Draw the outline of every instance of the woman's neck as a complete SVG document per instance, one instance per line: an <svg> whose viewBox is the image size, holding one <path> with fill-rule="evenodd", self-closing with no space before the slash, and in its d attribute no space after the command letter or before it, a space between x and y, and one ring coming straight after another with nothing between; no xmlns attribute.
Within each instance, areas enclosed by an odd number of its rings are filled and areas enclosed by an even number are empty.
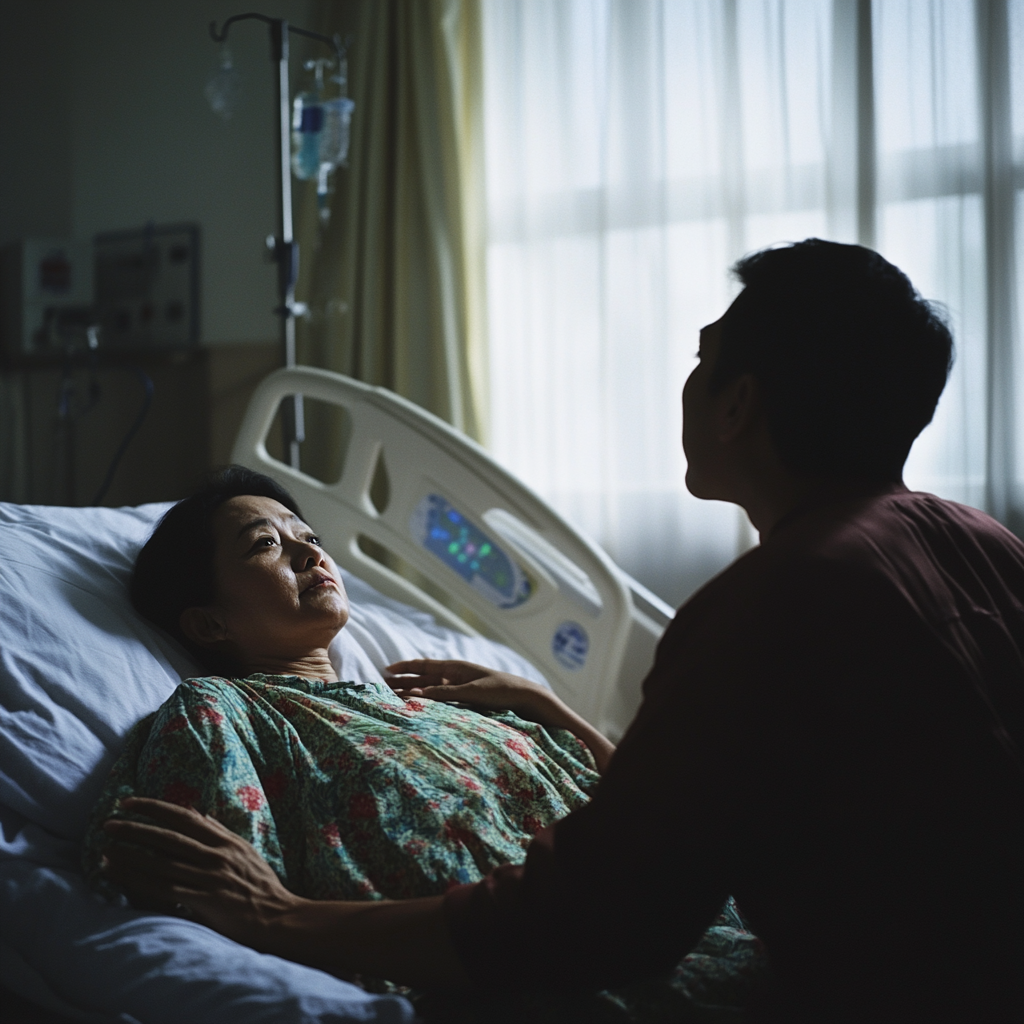
<svg viewBox="0 0 1024 1024"><path fill-rule="evenodd" d="M278 658L270 656L261 656L245 660L245 669L248 674L283 675L292 675L314 681L321 680L331 682L338 681L338 676L331 663L326 648L319 648L297 659Z"/></svg>

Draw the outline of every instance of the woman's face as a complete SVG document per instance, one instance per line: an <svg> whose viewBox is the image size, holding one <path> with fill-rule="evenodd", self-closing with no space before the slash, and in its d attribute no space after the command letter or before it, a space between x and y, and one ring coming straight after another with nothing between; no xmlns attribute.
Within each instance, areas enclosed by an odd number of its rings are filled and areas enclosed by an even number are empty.
<svg viewBox="0 0 1024 1024"><path fill-rule="evenodd" d="M220 636L209 636L214 643L225 641L242 664L260 661L298 659L326 646L349 619L349 604L337 565L323 549L313 530L277 501L266 497L244 496L232 498L219 507L214 516L216 600L205 612L209 626L221 630Z"/></svg>

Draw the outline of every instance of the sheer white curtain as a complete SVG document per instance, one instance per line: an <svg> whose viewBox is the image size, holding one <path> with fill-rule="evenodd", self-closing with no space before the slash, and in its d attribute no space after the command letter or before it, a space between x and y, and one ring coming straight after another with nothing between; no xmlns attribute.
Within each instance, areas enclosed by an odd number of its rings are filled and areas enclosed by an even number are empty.
<svg viewBox="0 0 1024 1024"><path fill-rule="evenodd" d="M686 493L680 441L682 384L693 365L699 327L720 315L736 292L726 269L741 254L774 242L814 235L873 245L907 272L925 295L948 304L958 343L958 362L934 423L914 448L907 483L990 509L1009 522L1024 493L1024 444L1015 448L1014 405L1024 393L1019 314L1013 302L1021 258L1024 159L1021 90L1022 5L988 0L646 0L483 0L491 402L490 443L493 452L663 598L677 603L754 540L748 523L734 506L697 501Z"/></svg>

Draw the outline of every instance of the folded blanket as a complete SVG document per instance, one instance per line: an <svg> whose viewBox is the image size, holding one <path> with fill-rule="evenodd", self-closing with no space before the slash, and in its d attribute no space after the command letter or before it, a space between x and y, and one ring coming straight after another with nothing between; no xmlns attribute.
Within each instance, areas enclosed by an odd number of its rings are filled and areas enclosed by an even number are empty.
<svg viewBox="0 0 1024 1024"><path fill-rule="evenodd" d="M252 675L245 679L202 678L185 681L163 705L134 728L109 777L86 834L83 867L90 882L102 888L99 870L106 835L100 827L126 795L147 796L197 808L252 843L293 893L315 899L411 898L442 893L454 884L476 881L500 863L520 862L534 833L584 804L599 779L589 749L570 733L525 721L510 712L490 713L432 701L403 700L381 684L311 682L294 676Z"/></svg>

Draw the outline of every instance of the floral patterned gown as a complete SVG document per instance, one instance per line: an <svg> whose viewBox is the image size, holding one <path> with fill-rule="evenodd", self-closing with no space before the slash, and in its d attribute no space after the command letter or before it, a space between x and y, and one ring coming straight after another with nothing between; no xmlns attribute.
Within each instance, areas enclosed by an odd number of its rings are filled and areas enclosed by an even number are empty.
<svg viewBox="0 0 1024 1024"><path fill-rule="evenodd" d="M252 843L290 890L304 897L322 899L408 898L438 894L455 884L476 881L501 862L520 862L534 833L585 803L598 778L591 752L570 733L525 721L510 712L490 713L433 701L404 700L380 684L310 682L298 677L255 674L245 679L202 678L186 680L162 707L135 727L109 778L90 825L85 848L85 874L96 882L105 835L100 826L129 794L158 798L206 812Z"/></svg>
<svg viewBox="0 0 1024 1024"><path fill-rule="evenodd" d="M521 863L533 834L586 803L599 778L590 750L572 734L526 721L510 712L486 712L428 700L404 700L379 683L311 682L295 676L253 675L244 679L200 678L184 681L158 711L137 723L114 765L87 830L83 854L84 873L96 888L111 893L100 873L106 818L120 815L119 800L132 795L158 798L207 812L253 845L292 892L314 899L414 898L442 893L455 884L478 881L499 863ZM611 992L481 995L410 994L427 1021L553 1022L588 1021L734 1021L764 963L760 942L748 933L731 899L699 945L669 974Z"/></svg>

